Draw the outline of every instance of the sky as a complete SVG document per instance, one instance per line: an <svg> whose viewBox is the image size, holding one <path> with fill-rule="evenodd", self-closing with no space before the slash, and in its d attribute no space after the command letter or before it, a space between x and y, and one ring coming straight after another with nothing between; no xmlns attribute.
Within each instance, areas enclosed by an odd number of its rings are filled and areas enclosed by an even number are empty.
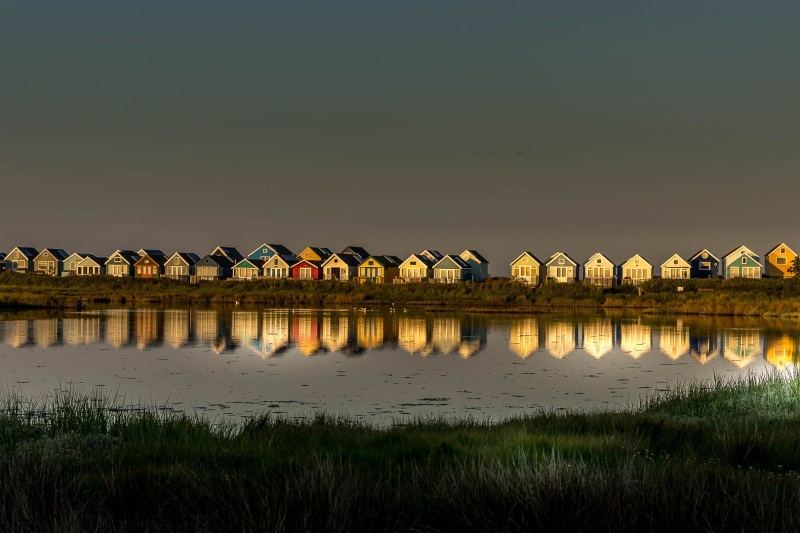
<svg viewBox="0 0 800 533"><path fill-rule="evenodd" d="M599 250L618 262L638 252L658 265L676 252L687 256L704 247L719 255L743 243L761 254L782 240L799 252L800 86L800 3L727 1L527 2L430 1L173 2L0 1L0 251L19 246L54 247L105 254L119 248L157 248L208 253L217 245L235 246L245 253L265 242L279 242L298 252L307 246L363 245L372 253L402 256L427 248L454 254L473 247L489 258L493 275L508 275L508 264L525 249L542 258L563 250L581 262Z"/></svg>

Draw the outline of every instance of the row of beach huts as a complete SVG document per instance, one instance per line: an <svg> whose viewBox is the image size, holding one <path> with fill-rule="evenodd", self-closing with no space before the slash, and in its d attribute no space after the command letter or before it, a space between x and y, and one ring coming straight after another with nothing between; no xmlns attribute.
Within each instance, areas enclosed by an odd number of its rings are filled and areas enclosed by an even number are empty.
<svg viewBox="0 0 800 533"><path fill-rule="evenodd" d="M89 253L69 253L62 249L46 248L41 251L31 247L16 247L6 254L0 253L0 269L56 276L81 276L106 275L119 277L168 278L191 282L222 280L279 279L352 281L362 283L403 283L426 282L450 283L486 280L489 276L489 261L476 250L466 250L459 254L443 254L435 250L424 250L405 259L391 255L372 255L361 246L349 246L334 254L329 248L309 246L297 255L282 244L263 244L244 257L235 247L219 246L203 258L192 252L176 252L169 256L158 249L118 250L106 258ZM533 287L546 282L583 282L606 287L622 284L638 284L654 278L654 265L637 253L618 265L601 253L596 253L581 264L564 252L555 252L545 262L526 250L510 264L510 277ZM784 243L780 243L768 251L763 258L745 246L740 246L719 258L705 248L686 259L675 253L660 265L661 277L671 279L722 278L793 278L792 266L798 255Z"/></svg>
<svg viewBox="0 0 800 533"><path fill-rule="evenodd" d="M235 247L219 246L203 258L192 252L176 252L169 256L158 249L118 250L108 257L100 257L90 253L69 253L62 249L48 248L41 251L31 247L16 247L7 254L0 254L0 265L7 270L55 276L82 276L105 275L120 277L158 278L162 277L191 282L222 280L285 279L356 281L360 283L441 282L483 281L489 277L489 262L475 250L466 250L460 254L444 255L435 250L425 250L404 260L393 255L372 255L361 246L349 246L335 254L329 248L309 246L297 255L281 244L263 244L244 257Z"/></svg>

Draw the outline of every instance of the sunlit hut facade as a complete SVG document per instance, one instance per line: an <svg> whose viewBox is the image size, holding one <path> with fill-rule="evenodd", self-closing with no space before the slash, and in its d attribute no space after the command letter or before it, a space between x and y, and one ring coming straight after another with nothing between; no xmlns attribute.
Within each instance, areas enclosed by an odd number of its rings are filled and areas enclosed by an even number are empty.
<svg viewBox="0 0 800 533"><path fill-rule="evenodd" d="M359 283L392 283L395 278L399 276L399 266L403 261L394 256L380 255L367 257L359 266L358 273L358 279Z"/></svg>
<svg viewBox="0 0 800 533"><path fill-rule="evenodd" d="M684 325L682 320L678 319L675 325L667 324L661 325L660 332L659 347L661 352L671 359L675 361L690 351L690 341L689 328Z"/></svg>
<svg viewBox="0 0 800 533"><path fill-rule="evenodd" d="M769 278L790 278L795 276L790 271L795 259L797 258L797 254L783 242L774 247L765 254L765 276Z"/></svg>
<svg viewBox="0 0 800 533"><path fill-rule="evenodd" d="M642 323L641 319L635 320L626 320L621 322L620 327L620 349L636 360L652 350L652 329L650 325Z"/></svg>
<svg viewBox="0 0 800 533"><path fill-rule="evenodd" d="M510 263L511 273L511 279L522 282L530 286L535 286L543 282L544 277L543 264L532 252L525 251Z"/></svg>
<svg viewBox="0 0 800 533"><path fill-rule="evenodd" d="M592 285L607 287L611 287L617 285L617 268L613 262L605 255L599 252L592 255L584 264L584 281Z"/></svg>
<svg viewBox="0 0 800 533"><path fill-rule="evenodd" d="M574 351L577 345L577 327L574 322L566 320L554 320L547 323L546 332L545 345L548 352L554 357L558 359L562 359Z"/></svg>
<svg viewBox="0 0 800 533"><path fill-rule="evenodd" d="M46 248L39 253L34 260L34 272L38 274L53 276L60 276L64 267L64 261L70 256L65 250L56 248Z"/></svg>
<svg viewBox="0 0 800 533"><path fill-rule="evenodd" d="M528 358L540 348L539 331L539 325L537 319L531 318L513 318L510 327L509 346L509 350L524 359Z"/></svg>
<svg viewBox="0 0 800 533"><path fill-rule="evenodd" d="M741 245L728 253L722 259L722 263L723 277L727 279L741 277L759 279L762 277L762 269L761 258L745 246Z"/></svg>
<svg viewBox="0 0 800 533"><path fill-rule="evenodd" d="M472 268L460 257L456 255L446 255L433 266L433 281L437 283L457 283L469 281L473 276Z"/></svg>
<svg viewBox="0 0 800 533"><path fill-rule="evenodd" d="M393 281L396 283L417 283L430 281L434 274L433 266L435 262L425 255L417 254L413 254L400 264L400 272L398 277Z"/></svg>
<svg viewBox="0 0 800 533"><path fill-rule="evenodd" d="M768 362L777 369L783 369L790 365L796 365L798 361L798 347L796 339L788 335L784 334L779 337L773 338L768 341L765 353L765 357Z"/></svg>
<svg viewBox="0 0 800 533"><path fill-rule="evenodd" d="M135 274L134 264L141 258L138 254L131 250L118 250L111 254L105 263L105 273L110 276L117 277L133 277Z"/></svg>
<svg viewBox="0 0 800 533"><path fill-rule="evenodd" d="M328 280L341 281L345 282L358 277L358 266L363 260L360 256L353 254L348 254L342 253L340 254L333 254L324 261L321 266L323 274L323 279Z"/></svg>
<svg viewBox="0 0 800 533"><path fill-rule="evenodd" d="M30 247L15 247L6 255L4 260L6 269L15 272L33 272L34 268L34 261L39 252L36 248Z"/></svg>
<svg viewBox="0 0 800 533"><path fill-rule="evenodd" d="M426 356L432 352L433 348L431 340L432 334L432 325L430 321L424 317L402 315L398 319L398 345L404 350L410 353Z"/></svg>
<svg viewBox="0 0 800 533"><path fill-rule="evenodd" d="M745 368L754 362L757 358L763 354L763 338L761 330L757 329L741 328L726 329L723 333L723 354L724 358L739 368Z"/></svg>
<svg viewBox="0 0 800 533"><path fill-rule="evenodd" d="M557 282L561 283L570 282L577 282L579 278L579 272L578 263L571 258L570 256L563 252L555 252L546 263L545 267L546 271L546 280L549 282Z"/></svg>
<svg viewBox="0 0 800 533"><path fill-rule="evenodd" d="M624 284L638 285L653 278L653 265L646 260L639 254L635 254L620 265L619 273L622 277L621 282Z"/></svg>
<svg viewBox="0 0 800 533"><path fill-rule="evenodd" d="M263 272L264 260L244 258L233 266L233 279L241 281L252 280L260 278Z"/></svg>
<svg viewBox="0 0 800 533"><path fill-rule="evenodd" d="M674 254L661 265L661 277L665 279L690 279L691 265L678 254Z"/></svg>
<svg viewBox="0 0 800 533"><path fill-rule="evenodd" d="M292 266L297 263L297 258L293 255L280 255L276 254L267 259L263 267L263 276L267 279L290 279L292 275Z"/></svg>
<svg viewBox="0 0 800 533"><path fill-rule="evenodd" d="M75 274L78 276L96 276L105 274L105 264L109 258L95 256L90 254L85 257L78 262L75 267Z"/></svg>
<svg viewBox="0 0 800 533"><path fill-rule="evenodd" d="M613 321L609 318L593 318L583 325L583 350L596 359L598 359L610 353L613 349L616 340L615 338Z"/></svg>

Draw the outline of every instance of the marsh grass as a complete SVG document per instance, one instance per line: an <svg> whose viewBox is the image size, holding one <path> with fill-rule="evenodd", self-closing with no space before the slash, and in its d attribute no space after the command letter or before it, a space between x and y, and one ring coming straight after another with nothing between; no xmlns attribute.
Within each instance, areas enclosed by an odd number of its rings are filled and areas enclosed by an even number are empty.
<svg viewBox="0 0 800 533"><path fill-rule="evenodd" d="M777 374L734 381L718 380L682 386L632 407L626 412L551 413L496 422L469 420L417 419L381 429L355 420L322 416L301 423L267 415L234 423L220 423L168 409L127 405L121 398L71 390L33 400L7 395L0 416L0 530L14 531L128 530L412 531L649 530L796 530L800 525L800 454L796 453L800 427L800 377Z"/></svg>
<svg viewBox="0 0 800 533"><path fill-rule="evenodd" d="M166 279L117 278L105 276L57 278L4 271L0 276L0 308L36 308L71 309L104 304L120 305L153 304L159 305L230 304L237 302L245 304L335 306L397 304L422 306L432 310L454 308L488 309L525 312L569 308L630 308L647 312L741 316L771 316L800 317L800 282L793 280L751 280L745 279L715 280L674 280L654 279L642 285L642 296L636 287L626 286L603 289L581 283L570 284L550 283L534 288L503 278L493 278L481 283L443 284L423 283L400 285L361 285L351 282L282 280L220 281L192 284Z"/></svg>

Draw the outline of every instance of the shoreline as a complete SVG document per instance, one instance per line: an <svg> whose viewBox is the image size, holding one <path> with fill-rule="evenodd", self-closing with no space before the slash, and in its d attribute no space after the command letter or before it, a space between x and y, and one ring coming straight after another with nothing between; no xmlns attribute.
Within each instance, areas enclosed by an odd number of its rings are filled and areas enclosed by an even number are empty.
<svg viewBox="0 0 800 533"><path fill-rule="evenodd" d="M103 277L69 277L59 278L6 272L0 275L0 309L33 309L80 310L103 306L267 305L280 306L360 307L401 305L431 312L444 311L526 314L579 311L628 310L646 314L745 316L800 318L800 282L793 280L653 280L638 287L626 286L604 289L584 284L545 284L534 289L500 277L480 283L440 284L361 285L327 281L218 281L190 284L171 280Z"/></svg>

